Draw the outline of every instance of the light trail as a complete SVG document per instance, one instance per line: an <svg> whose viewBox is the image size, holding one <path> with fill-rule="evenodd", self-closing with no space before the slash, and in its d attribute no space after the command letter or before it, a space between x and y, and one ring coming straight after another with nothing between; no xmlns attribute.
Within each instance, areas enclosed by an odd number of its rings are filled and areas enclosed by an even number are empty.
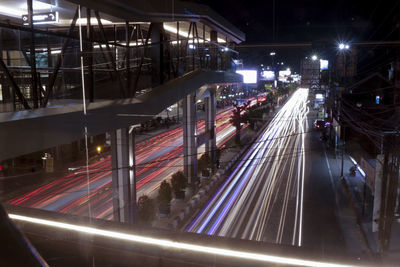
<svg viewBox="0 0 400 267"><path fill-rule="evenodd" d="M298 258L278 256L264 253L257 253L241 251L224 248L207 246L203 245L198 245L194 243L188 243L159 238L149 237L143 235L131 234L115 231L105 230L97 228L75 224L65 223L44 219L25 216L14 214L9 214L9 217L14 220L45 226L53 228L77 232L87 235L104 237L136 243L138 244L158 247L162 249L171 249L177 252L180 250L195 252L210 255L219 256L242 259L261 262L297 266L324 267L352 267L352 265L347 265L318 261L309 260Z"/></svg>
<svg viewBox="0 0 400 267"><path fill-rule="evenodd" d="M101 218L112 219L112 212L113 208L112 201L111 166L111 158L109 155L102 160L80 168L75 169L70 173L36 189L23 195L14 198L6 202L9 204L55 211L77 215L89 216L89 206L94 217ZM183 169L183 127L177 127L177 128L166 131L135 145L136 153L137 196L139 196L151 194L158 189L160 183L165 179L169 179L173 173ZM235 128L230 124L229 120L232 112L232 108L217 111L216 125L217 137L217 144L219 147L223 145L235 135ZM197 125L199 133L204 131L205 120L199 120ZM87 175L89 177L90 193L87 192ZM200 146L199 153L203 150Z"/></svg>
<svg viewBox="0 0 400 267"><path fill-rule="evenodd" d="M305 163L305 132L308 110L307 105L308 89L298 89L281 109L277 113L268 126L252 146L236 168L207 204L187 227L186 231L262 241L270 241L278 243L286 243L301 246L302 241ZM283 157L291 153L293 157ZM301 153L292 153L299 150ZM273 158L277 160L268 160Z"/></svg>

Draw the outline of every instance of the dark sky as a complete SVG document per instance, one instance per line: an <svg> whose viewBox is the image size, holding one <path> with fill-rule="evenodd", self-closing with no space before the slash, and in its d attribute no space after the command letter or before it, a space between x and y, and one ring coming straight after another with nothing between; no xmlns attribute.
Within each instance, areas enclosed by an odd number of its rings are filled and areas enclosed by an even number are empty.
<svg viewBox="0 0 400 267"><path fill-rule="evenodd" d="M285 67L290 65L297 69L301 58L312 53L325 53L334 51L338 41L383 41L400 39L400 0L361 0L275 0L276 30L275 42L309 42L317 44L317 48L307 49L272 49L277 51L276 61L285 61ZM196 0L194 1L208 5L245 33L247 43L273 42L272 20L273 14L273 0ZM262 63L271 64L269 55L270 49L262 49L240 50L241 56L245 61L246 66L258 66ZM328 49L318 47L318 43L333 45Z"/></svg>
<svg viewBox="0 0 400 267"><path fill-rule="evenodd" d="M276 28L276 42L289 42L343 39L360 40L382 40L396 27L396 19L399 20L400 7L400 0L375 1L367 0L361 1L355 0L275 0ZM203 0L198 1L211 7L247 34L247 42L269 42L273 40L272 35L273 0ZM393 38L392 35L386 38Z"/></svg>

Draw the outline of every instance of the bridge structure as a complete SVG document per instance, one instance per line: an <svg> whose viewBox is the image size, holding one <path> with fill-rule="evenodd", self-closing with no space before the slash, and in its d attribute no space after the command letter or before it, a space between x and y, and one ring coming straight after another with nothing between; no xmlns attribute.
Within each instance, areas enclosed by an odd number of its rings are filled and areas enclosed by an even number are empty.
<svg viewBox="0 0 400 267"><path fill-rule="evenodd" d="M112 1L60 1L56 3L45 1L4 1L0 15L6 23L0 23L0 64L1 104L0 123L3 130L0 134L1 144L0 160L5 160L69 143L100 134L109 133L111 137L112 176L114 196L114 218L124 222L132 221L132 206L136 206L134 160L135 156L132 126L149 120L171 105L183 100L184 170L189 184L193 186L197 183L197 148L206 143L206 151L215 162L216 138L215 128L216 104L216 92L219 85L241 84L242 76L235 73L236 67L233 59L239 56L234 46L244 40L245 35L207 6L179 1ZM201 136L197 134L196 102L203 97L206 104L206 130Z"/></svg>

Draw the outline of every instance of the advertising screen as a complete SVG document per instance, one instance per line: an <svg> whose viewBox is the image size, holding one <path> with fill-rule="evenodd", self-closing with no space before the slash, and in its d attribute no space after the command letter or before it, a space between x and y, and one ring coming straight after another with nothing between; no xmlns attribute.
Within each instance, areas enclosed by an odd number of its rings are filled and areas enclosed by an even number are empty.
<svg viewBox="0 0 400 267"><path fill-rule="evenodd" d="M327 60L325 60L321 59L320 62L320 70L328 70L329 65L329 61Z"/></svg>
<svg viewBox="0 0 400 267"><path fill-rule="evenodd" d="M257 83L257 71L255 70L237 70L236 73L243 75L243 82L246 84L253 84Z"/></svg>
<svg viewBox="0 0 400 267"><path fill-rule="evenodd" d="M263 71L261 75L264 78L262 79L268 80L270 81L275 80L275 75L274 71Z"/></svg>

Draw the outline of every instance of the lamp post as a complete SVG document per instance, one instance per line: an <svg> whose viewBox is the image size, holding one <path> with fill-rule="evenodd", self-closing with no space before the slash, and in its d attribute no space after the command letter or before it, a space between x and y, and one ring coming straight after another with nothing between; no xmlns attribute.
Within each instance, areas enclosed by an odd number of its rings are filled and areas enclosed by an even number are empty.
<svg viewBox="0 0 400 267"><path fill-rule="evenodd" d="M344 175L344 160L345 140L345 129L342 120L342 110L343 106L341 102L342 102L342 94L340 91L340 100L339 105L340 103L339 114L339 122L341 123L342 133L343 131L342 142L342 150L341 169L341 176L343 179ZM347 77L346 70L346 57L345 52L350 49L350 45L345 43L339 43L338 46L339 51L342 56L343 72L344 81L345 81L346 81L346 75ZM345 89L346 84L345 82L344 82L343 86Z"/></svg>

